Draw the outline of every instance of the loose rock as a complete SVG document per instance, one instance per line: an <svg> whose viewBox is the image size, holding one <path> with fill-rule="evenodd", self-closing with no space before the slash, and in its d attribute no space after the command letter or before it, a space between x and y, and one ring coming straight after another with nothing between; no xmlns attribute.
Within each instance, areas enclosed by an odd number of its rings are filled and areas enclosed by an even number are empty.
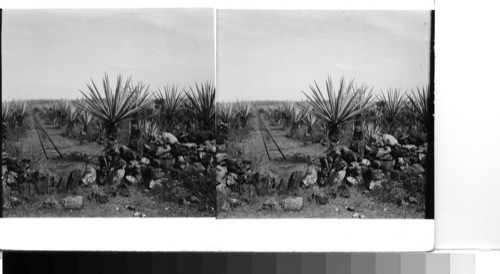
<svg viewBox="0 0 500 274"><path fill-rule="evenodd" d="M280 204L282 206L283 210L290 211L300 211L303 207L304 206L302 197L290 197L281 201Z"/></svg>
<svg viewBox="0 0 500 274"><path fill-rule="evenodd" d="M78 210L82 208L83 208L84 203L83 198L82 196L68 196L60 201L60 202L64 209L71 210Z"/></svg>
<svg viewBox="0 0 500 274"><path fill-rule="evenodd" d="M264 201L261 207L261 210L276 210L278 207L279 203L275 197L272 197Z"/></svg>
<svg viewBox="0 0 500 274"><path fill-rule="evenodd" d="M316 169L312 166L309 166L303 179L302 182L305 187L309 187L316 184L317 180L317 173Z"/></svg>
<svg viewBox="0 0 500 274"><path fill-rule="evenodd" d="M96 170L92 167L85 173L81 180L81 184L84 186L88 186L92 185L96 182L97 176Z"/></svg>

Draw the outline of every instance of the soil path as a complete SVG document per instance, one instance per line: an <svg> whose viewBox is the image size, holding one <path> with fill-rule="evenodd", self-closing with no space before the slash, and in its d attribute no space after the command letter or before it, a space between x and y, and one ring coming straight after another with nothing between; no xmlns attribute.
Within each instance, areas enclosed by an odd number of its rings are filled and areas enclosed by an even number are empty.
<svg viewBox="0 0 500 274"><path fill-rule="evenodd" d="M239 144L242 150L254 164L254 170L267 173L279 180L283 177L286 181L294 171L299 170L306 171L308 166L312 164L319 168L319 159L327 148L318 144L310 144L306 145L301 141L287 137L288 131L279 126L271 126L269 122L262 117L261 122L258 118L253 120L253 131ZM260 197L251 204L245 205L230 211L218 213L218 218L352 218L354 212L346 210L346 207L354 208L356 213L361 214L367 218L424 218L424 212L416 212L414 208L401 207L394 204L381 203L366 195L357 187L350 187L351 198L332 198L327 205L317 205L306 200L312 193L312 189L307 189L302 193L305 203L304 209L298 212L268 211L260 210L261 204L270 197ZM267 157L259 126L263 122L288 160L284 160L269 136L264 132L265 142L270 153L271 161ZM288 197L284 195L276 198L280 199Z"/></svg>

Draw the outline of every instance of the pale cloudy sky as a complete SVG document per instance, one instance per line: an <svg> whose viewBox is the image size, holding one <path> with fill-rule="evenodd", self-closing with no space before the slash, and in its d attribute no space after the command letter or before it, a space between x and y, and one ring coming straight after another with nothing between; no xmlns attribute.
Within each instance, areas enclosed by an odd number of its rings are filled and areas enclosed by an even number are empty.
<svg viewBox="0 0 500 274"><path fill-rule="evenodd" d="M142 81L150 85L153 90L166 84L176 84L181 87L204 81L215 82L214 14L213 9L139 9L121 10L3 10L2 32L2 62L3 69L2 100L44 98L74 98L81 97L79 89L86 90L86 84L92 78L100 83L106 72L114 82L119 72L125 76L132 76L133 81Z"/></svg>
<svg viewBox="0 0 500 274"><path fill-rule="evenodd" d="M315 79L323 89L327 75L331 75L336 84L342 75L349 79L354 78L357 83L364 83L374 88L375 93L393 86L405 90L429 84L430 32L430 12L426 11L274 11L217 10L217 73L218 99L222 101L247 100L300 100L305 98L301 90L307 91Z"/></svg>

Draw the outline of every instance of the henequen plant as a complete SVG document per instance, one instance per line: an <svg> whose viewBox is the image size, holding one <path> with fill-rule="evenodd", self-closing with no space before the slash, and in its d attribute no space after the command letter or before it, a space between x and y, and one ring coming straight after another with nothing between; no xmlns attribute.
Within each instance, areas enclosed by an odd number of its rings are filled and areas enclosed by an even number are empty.
<svg viewBox="0 0 500 274"><path fill-rule="evenodd" d="M414 117L423 125L428 129L429 119L429 110L431 102L430 94L429 90L429 86L425 87L420 88L418 86L416 92L412 91L411 95L406 94L411 104Z"/></svg>
<svg viewBox="0 0 500 274"><path fill-rule="evenodd" d="M398 119L404 108L406 103L404 98L403 93L401 93L399 89L388 89L387 91L380 94L377 97L380 103L384 122L387 129L392 129L396 124Z"/></svg>
<svg viewBox="0 0 500 274"><path fill-rule="evenodd" d="M214 130L215 122L215 97L216 93L215 86L209 82L204 83L199 85L195 82L195 90L190 86L190 92L185 92L190 104L189 105L189 109L191 112L191 114L195 120L200 122L202 129L207 130Z"/></svg>
<svg viewBox="0 0 500 274"><path fill-rule="evenodd" d="M82 109L80 108L75 107L73 104L68 104L68 106L66 110L68 119L67 130L69 132L74 129L75 126L79 120L80 114L81 116Z"/></svg>
<svg viewBox="0 0 500 274"><path fill-rule="evenodd" d="M151 102L147 93L137 96L138 91L137 87L132 89L131 90L130 83L131 79L129 77L122 88L122 79L121 75L117 77L116 87L114 89L114 94L107 75L104 75L103 84L104 98L91 78L92 85L87 84L90 93L86 94L80 90L83 96L86 98L85 103L77 103L80 107L88 111L104 124L107 141L110 143L114 143L117 138L117 131L119 123L126 120L131 119L134 114L146 107Z"/></svg>
<svg viewBox="0 0 500 274"><path fill-rule="evenodd" d="M219 122L228 125L233 121L237 113L235 112L232 104L230 103L225 103L227 104L221 103L217 103L217 111L218 113L217 117L219 120Z"/></svg>
<svg viewBox="0 0 500 274"><path fill-rule="evenodd" d="M367 110L371 102L372 95L370 94L359 100L358 94L363 89L355 89L353 86L353 80L346 86L344 78L341 78L339 88L334 90L332 79L329 75L326 84L326 89L327 97L326 99L315 80L315 86L310 85L311 95L303 92L307 98L307 101L311 109L311 111L317 118L325 123L329 140L336 145L339 142L341 133L340 126L344 124L354 122L357 116Z"/></svg>
<svg viewBox="0 0 500 274"><path fill-rule="evenodd" d="M141 130L144 135L147 139L151 139L155 137L159 132L159 127L157 122L153 121L143 121L141 124Z"/></svg>
<svg viewBox="0 0 500 274"><path fill-rule="evenodd" d="M183 93L179 92L177 86L171 86L167 85L163 87L163 90L159 89L154 95L156 99L157 106L159 110L159 114L162 122L166 127L171 127L174 121L176 120L183 105L184 97Z"/></svg>
<svg viewBox="0 0 500 274"><path fill-rule="evenodd" d="M252 103L246 102L248 103L240 103L238 104L237 117L242 128L246 127L251 118L252 118L253 114L252 110L253 108L251 104Z"/></svg>
<svg viewBox="0 0 500 274"><path fill-rule="evenodd" d="M29 108L29 107L26 101L24 102L19 102L14 105L15 109L13 110L12 115L13 122L15 122L16 126L22 126L26 117L28 116Z"/></svg>
<svg viewBox="0 0 500 274"><path fill-rule="evenodd" d="M318 121L315 115L310 112L309 111L306 111L302 119L307 128L307 134L311 134L314 126L317 122Z"/></svg>
<svg viewBox="0 0 500 274"><path fill-rule="evenodd" d="M83 110L79 118L81 123L83 126L82 130L82 134L85 135L88 133L88 128L92 123L95 119L93 115L90 112Z"/></svg>
<svg viewBox="0 0 500 274"><path fill-rule="evenodd" d="M299 128L302 122L303 117L305 113L304 109L298 107L293 103L291 103L289 107L284 109L287 111L286 115L288 119L288 120L287 124L291 127L291 131L292 133L296 132Z"/></svg>

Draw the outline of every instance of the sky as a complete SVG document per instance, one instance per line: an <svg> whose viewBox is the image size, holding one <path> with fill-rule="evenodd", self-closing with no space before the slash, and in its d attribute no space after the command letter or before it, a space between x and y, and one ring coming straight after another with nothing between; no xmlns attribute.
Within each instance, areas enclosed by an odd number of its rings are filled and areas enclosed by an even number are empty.
<svg viewBox="0 0 500 274"><path fill-rule="evenodd" d="M352 79L358 84L365 84L372 87L375 94L390 88L399 88L404 91L429 84L430 34L430 11L343 11L217 10L217 88L219 101L254 100L302 100L306 98L301 91L310 91L309 86L316 80L324 92L326 78L331 74L336 88L341 77Z"/></svg>
<svg viewBox="0 0 500 274"><path fill-rule="evenodd" d="M67 99L82 98L79 89L86 91L86 83L90 83L91 78L100 84L106 72L113 84L120 73L136 82L141 81L150 85L150 90L154 90L167 84L183 87L206 81L215 82L214 9L133 9L127 10L109 9L107 10L3 10L2 27L2 101L17 99Z"/></svg>

